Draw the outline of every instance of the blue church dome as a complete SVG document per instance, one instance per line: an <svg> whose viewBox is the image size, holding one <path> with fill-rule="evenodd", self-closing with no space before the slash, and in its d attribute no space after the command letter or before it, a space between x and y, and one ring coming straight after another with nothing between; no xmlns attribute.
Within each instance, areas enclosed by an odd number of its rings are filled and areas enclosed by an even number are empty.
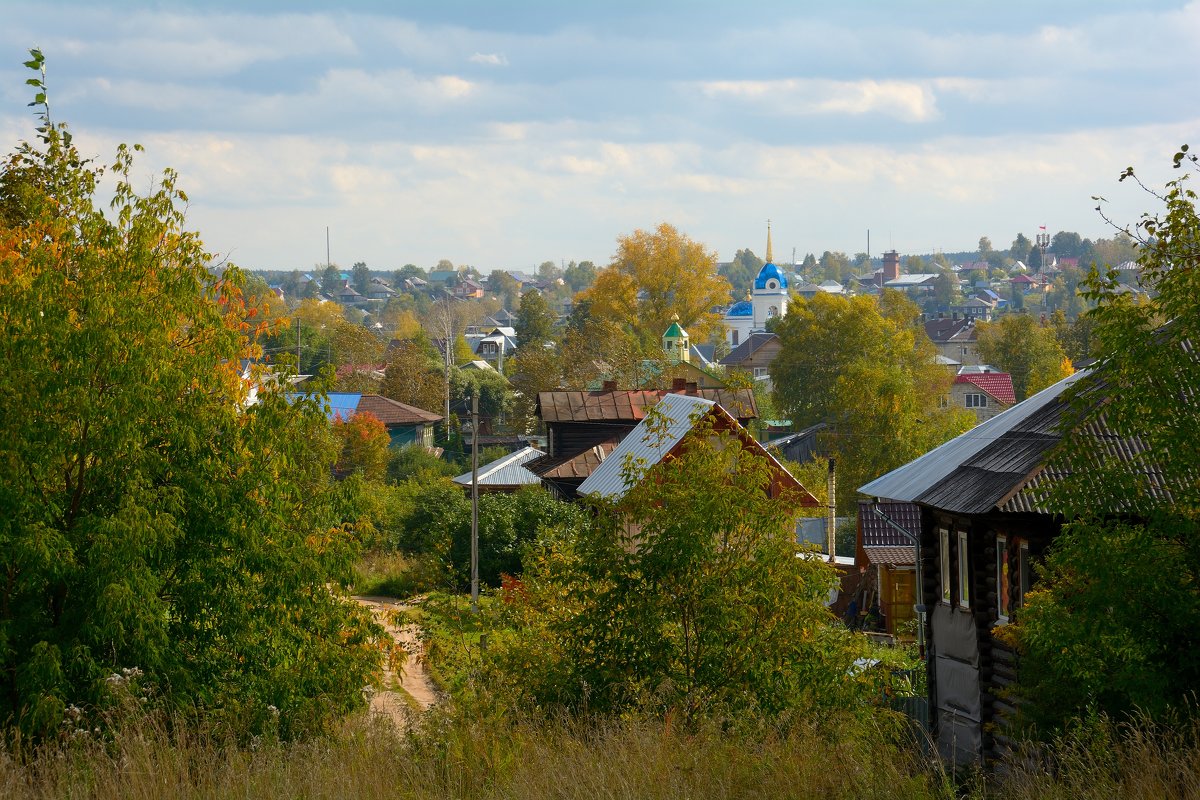
<svg viewBox="0 0 1200 800"><path fill-rule="evenodd" d="M725 315L728 317L751 317L753 314L753 309L751 301L743 300L732 305Z"/></svg>
<svg viewBox="0 0 1200 800"><path fill-rule="evenodd" d="M788 289L788 282L782 270L774 264L768 261L761 269L754 283L754 288L758 290L766 290L768 281L772 278L776 280L779 288L784 289Z"/></svg>

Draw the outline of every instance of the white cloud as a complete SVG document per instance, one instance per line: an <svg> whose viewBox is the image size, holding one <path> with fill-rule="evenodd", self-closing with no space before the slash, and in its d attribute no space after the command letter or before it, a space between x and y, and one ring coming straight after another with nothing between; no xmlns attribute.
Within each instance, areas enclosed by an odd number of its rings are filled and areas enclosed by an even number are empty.
<svg viewBox="0 0 1200 800"><path fill-rule="evenodd" d="M490 66L508 66L508 59L502 54L492 53L487 54L476 52L468 59L470 62Z"/></svg>
<svg viewBox="0 0 1200 800"><path fill-rule="evenodd" d="M927 122L939 116L934 94L927 83L909 81L868 79L853 81L791 78L778 80L711 81L700 84L701 93L712 99L730 98L753 103L781 116L843 115L854 116L877 113L908 122Z"/></svg>

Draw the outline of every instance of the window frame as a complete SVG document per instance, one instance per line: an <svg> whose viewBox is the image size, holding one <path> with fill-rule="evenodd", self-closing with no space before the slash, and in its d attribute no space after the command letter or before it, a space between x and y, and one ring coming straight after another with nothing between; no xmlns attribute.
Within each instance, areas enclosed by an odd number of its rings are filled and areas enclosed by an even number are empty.
<svg viewBox="0 0 1200 800"><path fill-rule="evenodd" d="M938 528L939 540L939 555L941 583L940 587L941 595L940 602L949 606L952 601L950 580L951 576L950 561L949 530L945 528Z"/></svg>
<svg viewBox="0 0 1200 800"><path fill-rule="evenodd" d="M1012 610L1012 597L1010 589L1011 567L1008 548L1008 540L1006 535L996 535L996 571L997 621L1002 624L1009 623Z"/></svg>
<svg viewBox="0 0 1200 800"><path fill-rule="evenodd" d="M957 530L957 550L956 557L957 563L958 591L957 606L968 611L971 606L969 545L968 532L964 530Z"/></svg>

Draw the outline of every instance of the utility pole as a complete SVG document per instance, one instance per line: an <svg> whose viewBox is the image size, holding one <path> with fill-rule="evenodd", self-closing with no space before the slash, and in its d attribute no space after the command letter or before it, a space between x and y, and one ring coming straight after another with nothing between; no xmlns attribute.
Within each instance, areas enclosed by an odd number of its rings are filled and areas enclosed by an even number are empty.
<svg viewBox="0 0 1200 800"><path fill-rule="evenodd" d="M828 499L826 523L827 550L830 562L834 562L836 558L836 494L835 459L831 458L829 462L827 477L827 487Z"/></svg>
<svg viewBox="0 0 1200 800"><path fill-rule="evenodd" d="M297 316L296 320L297 336L297 341L296 354L297 358L296 373L298 376L302 371L300 366L301 354L301 321Z"/></svg>
<svg viewBox="0 0 1200 800"><path fill-rule="evenodd" d="M472 424L472 477L471 481L472 493L471 542L471 609L473 614L478 615L479 611L478 601L479 597L479 553L478 530L478 461L479 457L478 446L479 415L478 406L478 389L472 396L471 412Z"/></svg>

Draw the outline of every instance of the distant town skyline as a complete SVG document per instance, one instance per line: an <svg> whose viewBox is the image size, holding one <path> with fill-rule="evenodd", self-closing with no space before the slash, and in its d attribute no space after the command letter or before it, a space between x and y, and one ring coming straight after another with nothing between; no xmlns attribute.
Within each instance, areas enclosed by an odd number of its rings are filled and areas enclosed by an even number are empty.
<svg viewBox="0 0 1200 800"><path fill-rule="evenodd" d="M335 11L316 1L0 2L0 129L7 152L35 134L22 62L32 46L45 52L53 117L69 122L85 155L108 161L119 141L144 144L140 175L171 165L190 199L189 222L213 251L249 269L306 269L325 261L327 226L333 262L387 271L411 262L428 270L442 258L481 269L527 269L547 260L609 262L619 236L668 221L727 260L746 246L762 257L770 217L777 262L828 249L854 253L895 249L903 254L970 251L984 235L1001 251L1020 233L1069 230L1090 238L1114 235L1095 211L1095 194L1108 198L1110 218L1130 225L1156 201L1117 176L1129 165L1154 189L1173 176L1169 158L1184 141L1200 146L1195 80L1200 3L1068 0L1052 3L913 2L807 3L632 2L344 2Z"/></svg>

